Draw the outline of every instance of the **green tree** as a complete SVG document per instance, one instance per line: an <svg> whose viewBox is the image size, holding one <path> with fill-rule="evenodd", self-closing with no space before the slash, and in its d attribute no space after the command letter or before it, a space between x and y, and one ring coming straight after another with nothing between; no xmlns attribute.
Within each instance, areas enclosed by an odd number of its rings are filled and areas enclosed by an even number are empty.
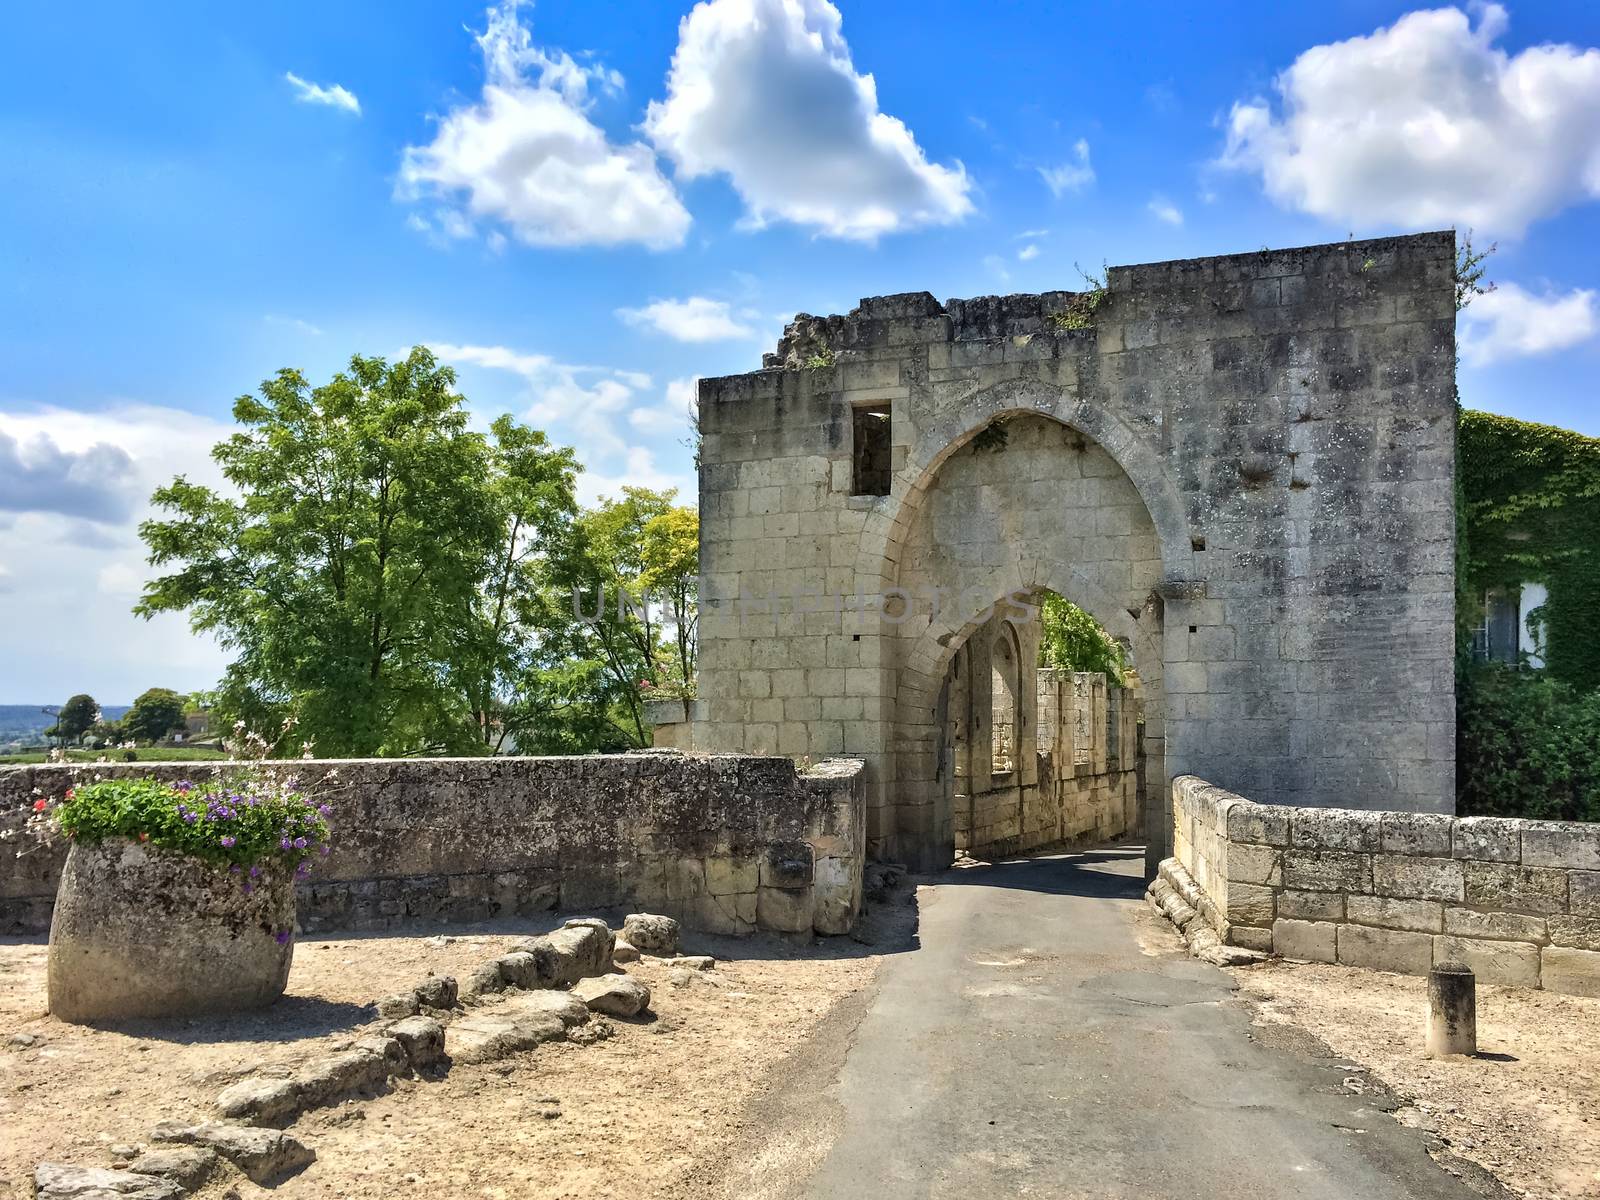
<svg viewBox="0 0 1600 1200"><path fill-rule="evenodd" d="M137 697L122 722L128 735L138 741L159 742L176 729L184 726L185 698L177 692L164 688L150 688Z"/></svg>
<svg viewBox="0 0 1600 1200"><path fill-rule="evenodd" d="M547 753L624 749L648 744L650 734L642 702L655 694L680 695L693 679L693 577L684 578L686 543L696 543L693 561L697 564L697 521L691 511L674 506L675 492L626 487L620 499L608 499L576 516L562 545L551 554L553 593L543 612L533 671L525 682L540 717L527 731L526 748Z"/></svg>
<svg viewBox="0 0 1600 1200"><path fill-rule="evenodd" d="M646 592L657 598L662 607L666 635L671 641L665 656L658 654L659 665L654 685L665 692L691 698L695 693L695 668L699 566L699 522L697 509L680 505L648 520L641 530L640 560L642 567L640 578Z"/></svg>
<svg viewBox="0 0 1600 1200"><path fill-rule="evenodd" d="M1087 611L1054 592L1045 591L1038 598L1042 628L1039 665L1075 671L1104 673L1113 683L1122 683L1126 663L1122 645L1101 627Z"/></svg>
<svg viewBox="0 0 1600 1200"><path fill-rule="evenodd" d="M59 710L55 726L49 733L67 743L77 743L100 719L100 708L94 699L86 694L75 694Z"/></svg>
<svg viewBox="0 0 1600 1200"><path fill-rule="evenodd" d="M319 752L338 756L494 750L511 681L528 667L521 610L530 609L548 532L559 532L571 510L572 455L506 418L494 424L490 437L473 431L453 373L420 346L398 363L358 356L327 384L313 388L299 371L284 370L235 403L234 416L244 428L212 451L237 499L178 478L153 498L166 515L140 527L153 565L174 569L148 583L135 612L187 611L196 631L210 632L237 655L216 691L218 718L270 729L290 710Z"/></svg>

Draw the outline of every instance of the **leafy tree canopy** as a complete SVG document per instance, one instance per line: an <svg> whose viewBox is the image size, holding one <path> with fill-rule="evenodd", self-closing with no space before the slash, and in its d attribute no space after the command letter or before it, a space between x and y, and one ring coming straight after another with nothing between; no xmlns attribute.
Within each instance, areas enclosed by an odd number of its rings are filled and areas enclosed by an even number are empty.
<svg viewBox="0 0 1600 1200"><path fill-rule="evenodd" d="M100 721L100 707L92 697L86 694L78 694L71 697L60 709L52 734L68 742L77 742Z"/></svg>
<svg viewBox="0 0 1600 1200"><path fill-rule="evenodd" d="M419 346L400 363L358 356L328 383L314 388L299 371L284 370L235 403L234 416L244 428L212 451L236 495L227 496L179 477L153 497L165 515L140 527L153 565L170 570L148 584L135 612L188 611L194 629L210 633L237 654L215 695L219 717L269 729L293 709L303 734L322 754L353 755L495 750L520 706L518 680L529 665L529 641L518 624L538 606L534 593L550 546L567 541L576 464L569 450L550 447L543 434L501 417L486 435L473 431L452 371Z"/></svg>
<svg viewBox="0 0 1600 1200"><path fill-rule="evenodd" d="M1074 671L1104 673L1112 683L1122 684L1126 663L1122 645L1101 627L1087 611L1054 592L1044 591L1037 598L1042 626L1040 649L1040 665Z"/></svg>
<svg viewBox="0 0 1600 1200"><path fill-rule="evenodd" d="M184 727L185 698L177 692L164 688L150 688L137 697L122 723L127 733L136 740L154 742L162 740L175 730Z"/></svg>

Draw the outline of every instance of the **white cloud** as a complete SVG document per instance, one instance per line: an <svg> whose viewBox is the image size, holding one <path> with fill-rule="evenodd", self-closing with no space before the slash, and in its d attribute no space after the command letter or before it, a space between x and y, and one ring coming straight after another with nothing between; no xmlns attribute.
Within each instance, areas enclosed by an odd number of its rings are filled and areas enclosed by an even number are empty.
<svg viewBox="0 0 1600 1200"><path fill-rule="evenodd" d="M429 348L444 362L508 372L520 377L525 388L523 418L548 432L554 442L573 446L585 470L578 479L579 498L589 504L603 494L615 494L622 484L650 487L671 486L693 493L689 476L661 468L656 462L654 448L633 443L627 435L635 431L643 437L671 432L665 411L656 412L641 394L653 384L650 376L641 372L562 363L547 355L521 352L504 346L431 343ZM672 404L682 382L669 385L666 404ZM688 432L680 411L675 431Z"/></svg>
<svg viewBox="0 0 1600 1200"><path fill-rule="evenodd" d="M6 594L12 592L15 587L15 578L11 570L3 564L0 564L0 595Z"/></svg>
<svg viewBox="0 0 1600 1200"><path fill-rule="evenodd" d="M1346 225L1418 227L1458 224L1516 236L1537 219L1600 194L1600 50L1544 44L1510 55L1493 45L1507 27L1506 10L1492 3L1479 10L1477 26L1458 8L1413 12L1370 35L1308 49L1276 80L1277 103L1261 98L1233 105L1222 165L1260 172L1266 192L1279 204Z"/></svg>
<svg viewBox="0 0 1600 1200"><path fill-rule="evenodd" d="M644 127L659 150L673 160L682 179L725 173L745 203L747 223L758 227L774 220L788 221L833 237L864 240L911 228L955 223L972 211L971 182L960 162L947 166L931 162L903 121L880 111L874 77L856 72L837 8L826 0L703 0L682 20L664 99L650 104Z"/></svg>
<svg viewBox="0 0 1600 1200"><path fill-rule="evenodd" d="M1600 329L1600 307L1595 290L1576 289L1563 295L1552 292L1537 297L1514 283L1500 283L1494 290L1476 296L1460 316L1462 357L1471 365L1484 365L1510 358L1542 355L1571 347L1593 338Z"/></svg>
<svg viewBox="0 0 1600 1200"><path fill-rule="evenodd" d="M678 437L687 436L693 429L697 396L698 375L673 380L668 383L663 401L658 405L633 408L629 414L629 423L642 433Z"/></svg>
<svg viewBox="0 0 1600 1200"><path fill-rule="evenodd" d="M654 301L641 308L621 308L616 314L632 326L652 328L678 341L695 343L748 338L754 335L754 331L736 320L726 302L694 296L681 300L670 299Z"/></svg>
<svg viewBox="0 0 1600 1200"><path fill-rule="evenodd" d="M1160 221L1176 226L1181 226L1184 222L1184 215L1180 209L1164 196L1157 194L1148 203L1147 210Z"/></svg>
<svg viewBox="0 0 1600 1200"><path fill-rule="evenodd" d="M1036 244L1030 243L1018 249L1017 255L1018 261L1030 261L1038 257L1040 253L1040 249Z"/></svg>
<svg viewBox="0 0 1600 1200"><path fill-rule="evenodd" d="M361 109L357 97L342 85L334 84L325 86L306 81L292 72L285 72L285 78L294 89L296 101L338 108L359 116Z"/></svg>
<svg viewBox="0 0 1600 1200"><path fill-rule="evenodd" d="M0 671L0 703L56 702L73 692L87 691L106 703L126 703L148 686L166 686L187 690L213 685L228 659L209 637L192 635L183 614L166 614L146 622L129 611L143 581L155 572L143 565L145 549L137 534L138 522L156 514L147 501L152 491L181 473L197 483L227 487L209 454L214 444L234 431L232 424L170 408L123 403L94 413L50 407L0 411L0 438L28 448L49 441L53 456L82 463L95 453L117 464L116 505L88 521L69 505L35 506L10 518L3 540L10 581L0 577Z"/></svg>
<svg viewBox="0 0 1600 1200"><path fill-rule="evenodd" d="M1005 259L995 253L984 256L983 264L1000 282L1005 283L1010 282L1011 276Z"/></svg>
<svg viewBox="0 0 1600 1200"><path fill-rule="evenodd" d="M403 155L396 195L403 201L429 200L437 204L431 221L414 214L412 223L445 238L470 236L484 223L494 251L498 224L525 244L567 246L637 243L659 249L682 244L691 218L644 143L613 144L588 115L591 84L613 92L621 87L621 76L600 65L581 65L566 53L534 47L528 29L517 20L517 0L490 9L487 29L477 39L484 60L485 82L479 102L457 107L440 119L435 139L427 146L408 146Z"/></svg>
<svg viewBox="0 0 1600 1200"><path fill-rule="evenodd" d="M1095 181L1096 175L1091 162L1089 146L1086 140L1080 138L1074 145L1072 159L1056 166L1038 168L1040 174L1052 194L1057 197L1081 191Z"/></svg>

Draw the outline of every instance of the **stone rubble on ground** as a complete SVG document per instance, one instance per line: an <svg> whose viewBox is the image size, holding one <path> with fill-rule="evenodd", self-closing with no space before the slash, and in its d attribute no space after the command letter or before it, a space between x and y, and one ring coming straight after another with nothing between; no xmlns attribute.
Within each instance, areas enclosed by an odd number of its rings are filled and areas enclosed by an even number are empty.
<svg viewBox="0 0 1600 1200"><path fill-rule="evenodd" d="M205 1122L188 1126L177 1122L161 1122L150 1134L155 1141L205 1147L211 1149L240 1169L252 1182L263 1185L304 1167L316 1159L315 1151L287 1133L277 1130L219 1122Z"/></svg>
<svg viewBox="0 0 1600 1200"><path fill-rule="evenodd" d="M677 920L665 916L641 913L636 913L625 916L622 933L623 938L641 953L662 956L671 956L677 953L679 948L680 928Z"/></svg>
<svg viewBox="0 0 1600 1200"><path fill-rule="evenodd" d="M1161 862L1158 877L1147 887L1146 896L1149 903L1175 926L1193 956L1216 966L1243 966L1264 961L1268 956L1261 952L1226 944L1214 926L1221 920L1211 900L1199 888L1183 866L1176 859L1170 858Z"/></svg>
<svg viewBox="0 0 1600 1200"><path fill-rule="evenodd" d="M647 986L626 974L609 974L602 976L584 979L574 986L571 994L583 1002L591 1010L625 1018L635 1016L649 1007L651 995Z"/></svg>
<svg viewBox="0 0 1600 1200"><path fill-rule="evenodd" d="M129 1169L138 1174L158 1177L172 1182L187 1190L194 1190L206 1181L219 1164L219 1155L207 1147L171 1145L151 1149L138 1156Z"/></svg>
<svg viewBox="0 0 1600 1200"><path fill-rule="evenodd" d="M36 1168L34 1182L36 1200L178 1200L185 1195L184 1189L174 1182L151 1175L116 1170L51 1163L40 1163Z"/></svg>

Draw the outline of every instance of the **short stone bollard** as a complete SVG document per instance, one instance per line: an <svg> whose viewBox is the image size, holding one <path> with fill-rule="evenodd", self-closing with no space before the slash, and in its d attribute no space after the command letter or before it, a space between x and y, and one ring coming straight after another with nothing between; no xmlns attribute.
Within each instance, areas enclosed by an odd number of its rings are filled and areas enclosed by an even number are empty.
<svg viewBox="0 0 1600 1200"><path fill-rule="evenodd" d="M1429 1012L1427 1022L1425 1052L1429 1058L1476 1053L1475 975L1470 968L1458 962L1445 962L1433 966L1428 977Z"/></svg>

